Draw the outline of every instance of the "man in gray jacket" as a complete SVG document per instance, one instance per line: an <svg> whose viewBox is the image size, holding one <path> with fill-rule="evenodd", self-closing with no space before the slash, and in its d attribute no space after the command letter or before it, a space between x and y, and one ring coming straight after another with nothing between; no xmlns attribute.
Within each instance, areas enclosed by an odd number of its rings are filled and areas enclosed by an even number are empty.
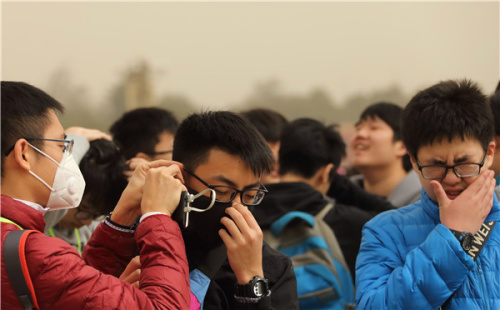
<svg viewBox="0 0 500 310"><path fill-rule="evenodd" d="M412 170L406 148L401 140L399 120L402 108L392 103L381 102L372 105L365 109L356 125L356 133L350 145L353 155L353 165L361 174L353 177L353 181L369 192L385 198L396 207L401 207L412 203L420 199L421 186L416 173Z"/></svg>

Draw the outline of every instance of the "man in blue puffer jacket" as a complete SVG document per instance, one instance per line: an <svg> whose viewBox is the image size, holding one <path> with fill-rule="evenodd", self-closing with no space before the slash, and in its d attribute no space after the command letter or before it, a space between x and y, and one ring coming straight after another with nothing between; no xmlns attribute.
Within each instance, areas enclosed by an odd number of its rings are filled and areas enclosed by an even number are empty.
<svg viewBox="0 0 500 310"><path fill-rule="evenodd" d="M410 155L413 168L418 174L423 187L420 201L403 208L382 213L365 225L360 250L356 263L357 309L470 309L500 309L500 227L495 227L496 222L500 220L500 204L494 194L495 183L492 171L488 170L492 163L495 146L492 113L486 98L475 84L466 80L441 82L416 94L403 111L401 122L403 141Z"/></svg>

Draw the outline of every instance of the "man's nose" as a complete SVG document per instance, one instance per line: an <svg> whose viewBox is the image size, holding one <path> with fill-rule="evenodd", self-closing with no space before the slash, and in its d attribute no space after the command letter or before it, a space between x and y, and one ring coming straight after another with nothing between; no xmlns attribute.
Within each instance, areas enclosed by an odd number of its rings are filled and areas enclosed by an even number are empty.
<svg viewBox="0 0 500 310"><path fill-rule="evenodd" d="M458 177L455 172L453 168L447 168L446 174L445 175L443 179L443 182L449 184L455 184L460 182L461 181L461 177Z"/></svg>
<svg viewBox="0 0 500 310"><path fill-rule="evenodd" d="M239 193L238 192L233 200L233 203L241 203L239 204L243 203L241 201L241 194Z"/></svg>
<svg viewBox="0 0 500 310"><path fill-rule="evenodd" d="M368 132L367 128L363 126L364 127L361 127L357 128L354 135L354 139L359 138L364 138L368 136Z"/></svg>

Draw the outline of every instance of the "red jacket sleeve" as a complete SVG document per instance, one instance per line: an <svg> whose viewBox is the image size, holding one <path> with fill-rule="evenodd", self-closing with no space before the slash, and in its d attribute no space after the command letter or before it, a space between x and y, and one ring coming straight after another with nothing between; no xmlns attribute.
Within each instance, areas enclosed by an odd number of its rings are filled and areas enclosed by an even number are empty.
<svg viewBox="0 0 500 310"><path fill-rule="evenodd" d="M134 233L121 232L101 223L92 234L83 251L82 256L88 265L93 267L104 273L114 275L115 277L119 277L132 258L137 255L137 245Z"/></svg>
<svg viewBox="0 0 500 310"><path fill-rule="evenodd" d="M140 290L114 276L103 273L87 265L73 248L61 240L41 235L30 237L27 243L27 260L39 304L41 309L189 309L190 296L188 267L183 240L178 225L166 215L155 215L145 219L137 229L135 236L141 255L141 267ZM97 262L100 254L113 255L101 257L102 262L97 265L103 266L107 264L111 266L108 270L117 270L116 266L121 266L122 262L114 264L113 259L129 263L125 257L134 252L123 247L113 254L113 249L134 242L119 233L112 233L112 228L101 226L95 237L95 252L91 251L87 254L87 259ZM107 240L98 241L102 236L112 237ZM105 244L114 246L106 247Z"/></svg>

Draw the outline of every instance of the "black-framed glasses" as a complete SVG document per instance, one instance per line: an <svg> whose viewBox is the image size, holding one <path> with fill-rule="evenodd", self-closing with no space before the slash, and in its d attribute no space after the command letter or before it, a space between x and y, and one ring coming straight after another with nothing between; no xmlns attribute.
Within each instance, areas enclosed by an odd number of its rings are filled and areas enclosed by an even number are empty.
<svg viewBox="0 0 500 310"><path fill-rule="evenodd" d="M33 141L37 140L42 141L49 141L63 143L65 144L62 147L63 152L69 152L71 155L74 144L74 140L64 140L56 139L38 138L23 138L28 141ZM15 145L15 144L7 150L4 154L6 156L14 149Z"/></svg>
<svg viewBox="0 0 500 310"><path fill-rule="evenodd" d="M449 166L443 165L434 165L420 166L417 159L416 163L418 168L425 179L441 179L445 177L448 171L448 169L452 169L457 177L461 178L464 177L473 177L479 174L481 169L484 164L487 155L486 151L481 163L462 163L454 165Z"/></svg>
<svg viewBox="0 0 500 310"><path fill-rule="evenodd" d="M104 219L105 217L105 215L104 215L83 210L79 207L77 207L77 211L74 215L75 218L79 220L88 220L90 219L99 221Z"/></svg>
<svg viewBox="0 0 500 310"><path fill-rule="evenodd" d="M268 191L263 184L260 184L261 188L255 189L248 189L240 190L229 186L217 185L211 185L207 183L199 177L192 172L186 169L183 170L194 177L204 185L209 188L215 191L216 195L216 201L223 203L232 202L237 195L240 194L241 202L243 205L250 206L255 206L260 204Z"/></svg>

